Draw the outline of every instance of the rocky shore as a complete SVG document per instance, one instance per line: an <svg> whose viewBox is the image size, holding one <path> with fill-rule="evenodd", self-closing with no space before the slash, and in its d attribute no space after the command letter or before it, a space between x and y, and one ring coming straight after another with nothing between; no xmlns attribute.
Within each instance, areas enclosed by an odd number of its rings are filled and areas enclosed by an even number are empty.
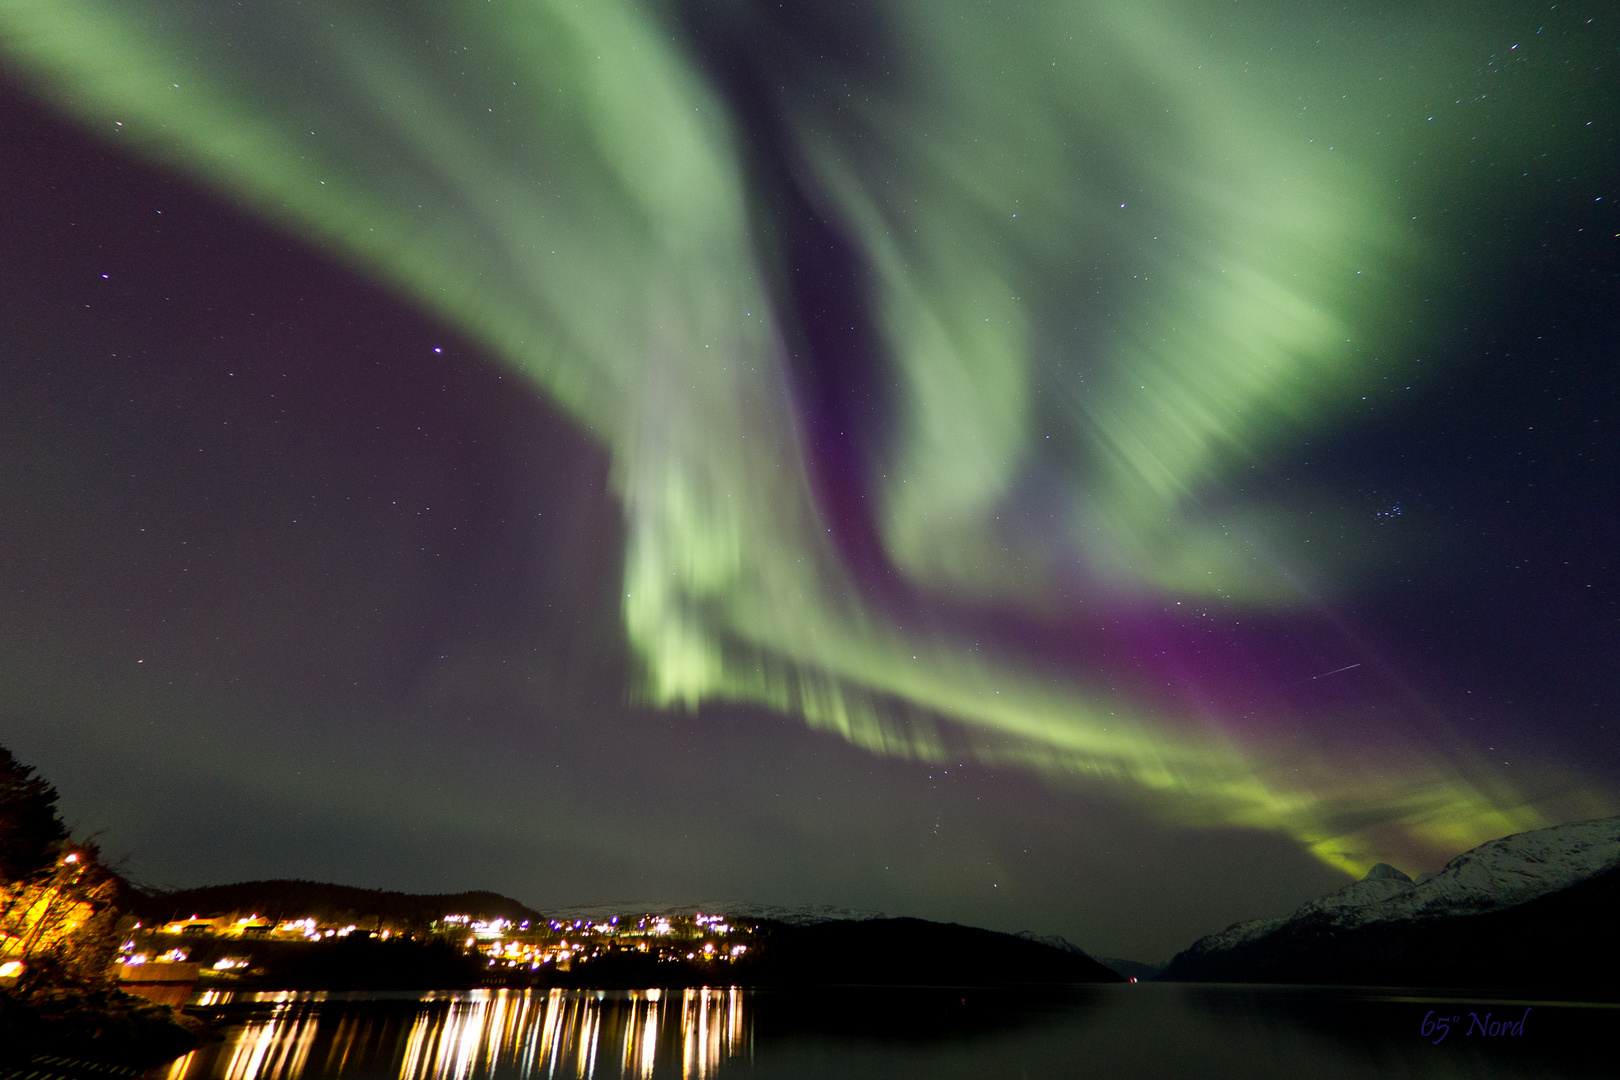
<svg viewBox="0 0 1620 1080"><path fill-rule="evenodd" d="M141 1068L165 1062L190 1051L212 1034L203 1022L164 1005L158 1005L112 987L58 985L0 988L0 1065L17 1066L48 1055L66 1055L78 1060Z"/></svg>

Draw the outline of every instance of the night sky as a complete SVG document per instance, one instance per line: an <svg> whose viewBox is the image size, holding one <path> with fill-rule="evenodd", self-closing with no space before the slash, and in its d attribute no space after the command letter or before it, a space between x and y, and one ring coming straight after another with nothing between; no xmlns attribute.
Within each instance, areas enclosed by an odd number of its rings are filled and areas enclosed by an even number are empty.
<svg viewBox="0 0 1620 1080"><path fill-rule="evenodd" d="M1620 211L1620 30L1604 4L786 3L207 4L0 0L0 741L60 787L65 815L138 881L163 886L293 876L409 891L501 890L537 907L595 902L828 904L1066 936L1091 951L1156 960L1235 920L1283 912L1384 860L1414 874L1498 835L1620 811Z"/></svg>

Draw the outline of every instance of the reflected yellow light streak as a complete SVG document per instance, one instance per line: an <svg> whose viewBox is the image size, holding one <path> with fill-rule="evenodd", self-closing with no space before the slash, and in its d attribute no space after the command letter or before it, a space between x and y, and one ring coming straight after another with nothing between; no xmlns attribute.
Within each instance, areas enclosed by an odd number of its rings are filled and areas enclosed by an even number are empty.
<svg viewBox="0 0 1620 1080"><path fill-rule="evenodd" d="M679 990L485 990L430 994L406 1016L385 1011L360 1017L346 1011L331 1021L323 1020L324 993L213 994L210 1004L254 1001L271 1007L276 1015L227 1029L225 1043L196 1050L165 1068L163 1080L298 1080L308 1073L334 1077L351 1069L371 1069L380 1056L397 1063L397 1080L468 1080L505 1075L583 1080L601 1075L642 1080L677 1069L685 1080L708 1080L729 1060L749 1051L752 1041L749 993L741 989L704 987Z"/></svg>
<svg viewBox="0 0 1620 1080"><path fill-rule="evenodd" d="M240 1039L236 1041L225 1067L218 1075L224 1080L295 1080L302 1075L318 1026L318 1021L311 1017L299 1017L288 1020L275 1019L250 1023Z"/></svg>

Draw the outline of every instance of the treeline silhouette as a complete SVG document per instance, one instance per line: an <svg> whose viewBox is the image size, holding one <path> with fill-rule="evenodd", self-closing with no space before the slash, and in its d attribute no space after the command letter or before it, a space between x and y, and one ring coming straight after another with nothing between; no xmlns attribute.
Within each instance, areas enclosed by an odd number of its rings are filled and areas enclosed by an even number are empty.
<svg viewBox="0 0 1620 1080"><path fill-rule="evenodd" d="M467 915L477 919L504 918L516 923L541 920L543 915L506 896L487 891L420 895L293 879L276 879L175 890L137 890L125 899L126 906L148 927L198 916L203 918L255 914L271 920L313 918L322 923L351 923L367 931L379 925L426 930L437 920L449 915Z"/></svg>

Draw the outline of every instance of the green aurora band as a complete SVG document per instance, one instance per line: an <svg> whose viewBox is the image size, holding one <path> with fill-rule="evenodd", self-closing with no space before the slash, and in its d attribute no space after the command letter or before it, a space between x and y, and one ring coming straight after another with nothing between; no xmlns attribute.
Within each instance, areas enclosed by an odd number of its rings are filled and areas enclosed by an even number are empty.
<svg viewBox="0 0 1620 1080"><path fill-rule="evenodd" d="M622 617L651 704L692 708L715 698L767 704L874 751L937 760L967 753L1137 800L1170 821L1283 831L1331 864L1354 872L1395 851L1444 853L1544 821L1559 808L1508 784L1432 731L1392 745L1303 748L1276 723L1238 737L1206 717L1170 714L1127 694L927 626L905 626L865 599L842 562L814 494L786 362L790 331L773 306L774 258L756 227L740 129L679 33L681 11L620 0L500 0L474 4L292 3L228 9L205 3L0 0L0 48L41 94L115 142L184 170L406 291L485 344L609 446L628 528ZM1202 4L1029 3L1018 7L899 1L874 6L904 69L856 77L788 56L777 97L802 183L857 244L871 271L868 301L899 380L898 430L870 490L885 556L918 587L984 604L1049 612L1070 565L1109 595L1139 603L1208 602L1229 611L1305 610L1358 567L1281 557L1306 515L1335 513L1308 495L1283 504L1244 497L1235 479L1281 438L1337 418L1421 321L1415 282L1437 271L1414 208L1424 193L1389 182L1387 163L1465 143L1467 120L1425 121L1470 57L1498 46L1415 5L1372 27L1293 5L1239 15ZM1039 481L1059 491L1042 529L1019 531L999 520L1021 487ZM708 13L746 30L759 13L740 1ZM1567 795L1562 809L1600 810L1598 795ZM1358 45L1384 41L1373 72Z"/></svg>

